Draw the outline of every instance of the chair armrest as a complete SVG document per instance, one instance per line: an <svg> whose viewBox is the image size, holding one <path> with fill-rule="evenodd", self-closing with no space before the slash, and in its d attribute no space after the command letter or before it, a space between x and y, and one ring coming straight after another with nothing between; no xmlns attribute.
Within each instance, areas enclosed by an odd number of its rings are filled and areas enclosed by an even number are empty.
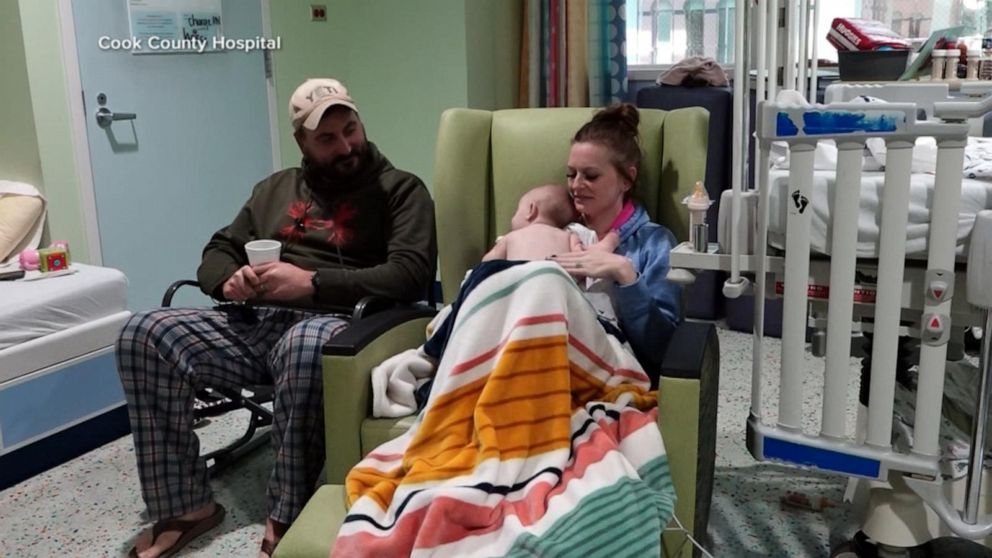
<svg viewBox="0 0 992 558"><path fill-rule="evenodd" d="M707 358L713 356L709 351L712 343L716 343L716 351L715 356L719 357L718 339L714 325L707 323L686 321L680 324L675 330L669 342L662 364L661 375L667 377L689 379L701 379L703 373L706 368Z"/></svg>
<svg viewBox="0 0 992 558"><path fill-rule="evenodd" d="M355 321L361 320L375 314L397 307L400 304L395 300L374 295L369 295L361 299L355 304L352 314L352 320Z"/></svg>
<svg viewBox="0 0 992 558"><path fill-rule="evenodd" d="M371 369L391 356L424 343L426 336L426 327L435 314L435 310L424 308L399 308L374 315L352 325L326 344L323 349L323 371L325 439L327 455L326 466L326 481L331 484L343 484L348 471L362 458L365 452L361 442L361 425L371 414L372 400Z"/></svg>
<svg viewBox="0 0 992 558"><path fill-rule="evenodd" d="M684 322L675 331L668 347L662 367L658 393L659 407L659 423L665 442L673 482L677 496L675 512L685 527L698 541L706 534L712 493L715 457L716 420L719 379L719 339L712 323ZM680 534L666 532L666 547L678 548L682 543Z"/></svg>
<svg viewBox="0 0 992 558"><path fill-rule="evenodd" d="M178 280L169 286L163 296L161 307L171 307L172 301L175 294L181 287L186 286L200 287L200 282L193 280Z"/></svg>
<svg viewBox="0 0 992 558"><path fill-rule="evenodd" d="M437 311L427 307L413 306L396 308L377 313L354 323L326 343L322 349L323 355L341 357L356 356L370 343L394 328L412 320L431 319L436 315ZM422 338L421 343L426 339Z"/></svg>

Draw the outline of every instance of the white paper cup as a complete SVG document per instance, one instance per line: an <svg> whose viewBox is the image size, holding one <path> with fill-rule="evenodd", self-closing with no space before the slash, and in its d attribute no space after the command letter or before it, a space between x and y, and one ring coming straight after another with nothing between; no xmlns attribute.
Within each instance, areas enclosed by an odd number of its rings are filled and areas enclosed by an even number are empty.
<svg viewBox="0 0 992 558"><path fill-rule="evenodd" d="M255 266L266 263L274 262L278 262L280 258L281 244L279 241L271 240L254 240L245 244L245 250L250 265Z"/></svg>

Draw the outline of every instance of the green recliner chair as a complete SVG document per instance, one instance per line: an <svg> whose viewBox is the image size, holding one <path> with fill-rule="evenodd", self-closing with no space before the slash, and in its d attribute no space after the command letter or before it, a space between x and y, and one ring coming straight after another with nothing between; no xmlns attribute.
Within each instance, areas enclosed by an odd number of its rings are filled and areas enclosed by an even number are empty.
<svg viewBox="0 0 992 558"><path fill-rule="evenodd" d="M445 303L453 301L466 270L477 264L499 234L505 233L522 192L543 183L563 183L571 138L581 125L592 117L595 108L491 110L449 109L441 117L435 156L434 196L437 215L440 273ZM346 511L343 484L348 471L360 458L385 441L401 434L412 424L413 416L396 419L371 418L371 368L390 356L423 343L430 311L406 309L373 316L338 336L324 348L325 429L327 453L326 484L319 489L277 548L276 558L327 556ZM686 321L675 331L662 366L659 393L659 421L666 446L677 497L676 515L697 540L704 540L712 492L719 362L719 346L714 326ZM681 201L703 177L706 160L708 115L704 109L691 108L672 111L641 110L640 136L645 157L635 192L656 221L668 226L681 241L688 238L688 216ZM663 547L667 556L692 556L692 547L680 532L666 532Z"/></svg>

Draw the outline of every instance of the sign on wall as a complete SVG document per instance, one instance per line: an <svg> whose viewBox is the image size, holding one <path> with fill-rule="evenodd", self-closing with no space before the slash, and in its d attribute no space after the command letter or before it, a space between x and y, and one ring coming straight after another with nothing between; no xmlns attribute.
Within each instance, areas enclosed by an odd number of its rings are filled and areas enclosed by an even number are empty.
<svg viewBox="0 0 992 558"><path fill-rule="evenodd" d="M208 51L220 50L214 39L223 39L221 0L128 0L128 8L131 37L133 41L132 54L201 53Z"/></svg>

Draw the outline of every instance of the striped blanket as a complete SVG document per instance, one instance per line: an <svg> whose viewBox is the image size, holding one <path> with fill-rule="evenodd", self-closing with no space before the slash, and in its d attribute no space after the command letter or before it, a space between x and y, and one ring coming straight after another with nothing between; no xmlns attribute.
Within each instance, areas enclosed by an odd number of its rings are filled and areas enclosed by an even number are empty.
<svg viewBox="0 0 992 558"><path fill-rule="evenodd" d="M446 340L428 402L408 432L374 450L348 474L346 485L350 511L338 534L332 557L378 556L659 556L661 532L672 516L675 499L665 451L656 420L656 398L640 365L597 321L595 313L574 282L556 263L532 262L499 270L459 295L458 308L447 317Z"/></svg>

